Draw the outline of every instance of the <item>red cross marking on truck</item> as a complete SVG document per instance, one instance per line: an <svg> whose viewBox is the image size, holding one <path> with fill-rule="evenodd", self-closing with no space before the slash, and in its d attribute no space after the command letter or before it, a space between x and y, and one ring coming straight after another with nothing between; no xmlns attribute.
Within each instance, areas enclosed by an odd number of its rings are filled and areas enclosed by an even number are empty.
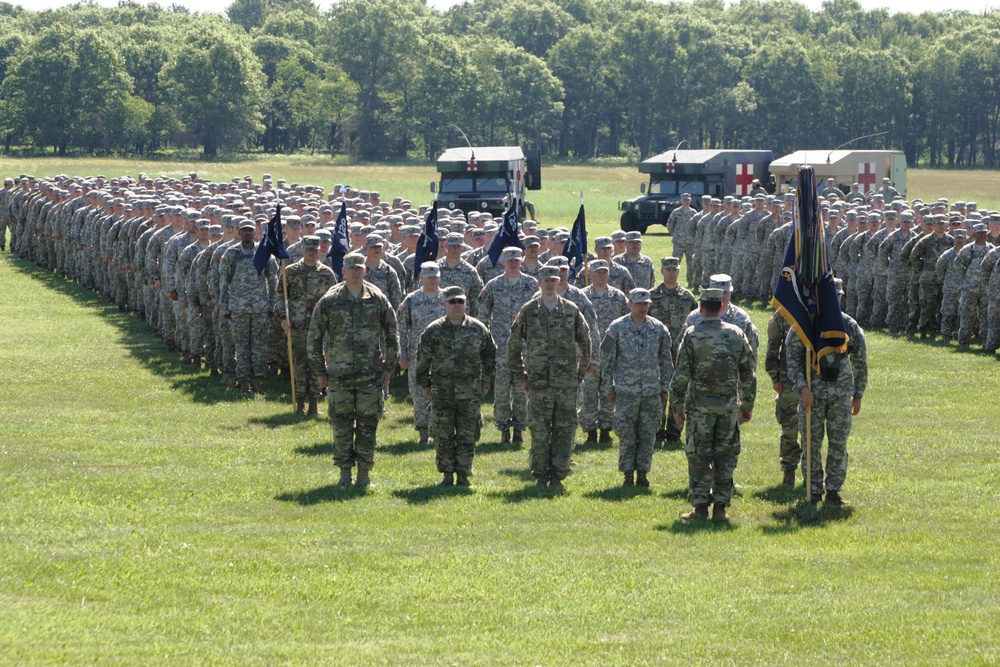
<svg viewBox="0 0 1000 667"><path fill-rule="evenodd" d="M868 192L874 190L876 181L875 162L861 162L859 166L857 178L861 192Z"/></svg>
<svg viewBox="0 0 1000 667"><path fill-rule="evenodd" d="M736 175L735 179L736 185L736 194L741 196L749 194L754 176L753 171L753 165L749 163L738 163L736 166Z"/></svg>

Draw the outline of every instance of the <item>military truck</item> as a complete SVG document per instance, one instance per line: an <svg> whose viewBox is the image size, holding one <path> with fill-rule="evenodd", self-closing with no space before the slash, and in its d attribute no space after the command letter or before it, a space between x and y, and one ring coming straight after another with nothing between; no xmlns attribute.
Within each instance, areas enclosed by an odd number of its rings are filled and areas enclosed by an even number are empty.
<svg viewBox="0 0 1000 667"><path fill-rule="evenodd" d="M897 150L800 150L773 160L770 169L781 188L793 189L799 165L813 166L820 191L824 189L828 178L833 178L836 186L845 194L849 193L853 184L858 182L860 193L876 192L882 185L882 178L890 178L892 185L905 197L907 190L907 163L905 153Z"/></svg>
<svg viewBox="0 0 1000 667"><path fill-rule="evenodd" d="M660 224L665 226L670 213L679 206L681 193L689 193L692 197L692 206L700 209L702 195L707 194L716 197L750 194L755 178L769 192L774 191L768 169L774 157L772 151L762 150L672 150L644 160L639 166L640 173L649 173L649 182L641 184L640 189L644 196L618 203L622 212L620 224L622 230L645 232L651 225Z"/></svg>
<svg viewBox="0 0 1000 667"><path fill-rule="evenodd" d="M534 217L534 207L525 199L525 190L537 190L541 188L540 155L538 150L526 150L516 147L461 147L448 149L437 159L437 169L440 174L440 183L431 183L431 192L436 194L434 206L451 210L459 209L467 213L473 211L487 212L500 217L509 206L512 199L517 199L520 218Z"/></svg>

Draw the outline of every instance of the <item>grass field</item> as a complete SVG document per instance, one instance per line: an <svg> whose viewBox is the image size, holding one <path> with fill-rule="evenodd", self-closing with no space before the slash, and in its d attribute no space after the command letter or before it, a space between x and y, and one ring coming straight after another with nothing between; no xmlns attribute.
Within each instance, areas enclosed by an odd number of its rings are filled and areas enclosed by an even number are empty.
<svg viewBox="0 0 1000 667"><path fill-rule="evenodd" d="M997 528L1000 365L987 355L869 333L870 385L852 434L846 510L814 512L800 492L779 488L778 431L764 375L753 420L745 426L731 526L688 526L676 519L685 508L686 466L682 451L656 450L650 490L621 491L616 448L578 448L565 494L538 493L527 472L527 450L504 447L489 422L479 445L472 491L437 488L433 450L417 445L409 407L398 386L381 425L373 487L365 494L337 489L327 421L293 417L282 385L271 379L266 394L247 401L181 364L138 322L92 294L5 254L0 257L0 469L4 479L0 501L0 660L5 664L731 664L996 664L1000 659ZM425 190L433 172L399 167L331 168L252 164L197 165L220 177L248 172L324 184L348 181L413 198ZM615 217L592 206L634 193L639 180L632 170L553 166L545 186L571 222L582 186L588 193L588 215L597 230L611 229ZM138 163L1 163L6 173L137 173ZM972 199L996 209L965 173L939 172L928 184L955 177L955 188L928 189L926 196ZM668 237L654 233L646 245L654 258L668 250ZM910 172L911 195L918 194L923 172ZM758 308L750 314L762 330L769 314Z"/></svg>

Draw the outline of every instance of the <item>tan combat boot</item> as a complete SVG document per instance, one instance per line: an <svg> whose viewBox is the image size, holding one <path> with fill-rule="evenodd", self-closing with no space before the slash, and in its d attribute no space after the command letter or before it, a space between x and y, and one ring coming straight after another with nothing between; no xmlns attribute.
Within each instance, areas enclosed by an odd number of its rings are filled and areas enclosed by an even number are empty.
<svg viewBox="0 0 1000 667"><path fill-rule="evenodd" d="M695 505L692 510L681 515L680 519L684 521L703 520L708 520L708 504L703 504L701 505Z"/></svg>
<svg viewBox="0 0 1000 667"><path fill-rule="evenodd" d="M304 399L298 399L296 404L295 411L296 414L304 414L305 410L305 403Z"/></svg>
<svg viewBox="0 0 1000 667"><path fill-rule="evenodd" d="M359 467L357 476L355 482L355 487L364 489L371 485L371 481L369 475L369 470Z"/></svg>
<svg viewBox="0 0 1000 667"><path fill-rule="evenodd" d="M339 481L336 485L344 487L352 485L352 467L342 467Z"/></svg>
<svg viewBox="0 0 1000 667"><path fill-rule="evenodd" d="M641 487L648 488L650 485L647 475L647 471L641 471L637 471L636 486Z"/></svg>
<svg viewBox="0 0 1000 667"><path fill-rule="evenodd" d="M725 503L715 503L713 507L713 513L712 520L715 522L724 522L728 520L726 507Z"/></svg>
<svg viewBox="0 0 1000 667"><path fill-rule="evenodd" d="M794 487L795 481L795 469L785 470L783 478L782 485Z"/></svg>
<svg viewBox="0 0 1000 667"><path fill-rule="evenodd" d="M308 402L308 406L306 414L309 415L314 415L318 414L318 409L317 400L315 397L311 397Z"/></svg>

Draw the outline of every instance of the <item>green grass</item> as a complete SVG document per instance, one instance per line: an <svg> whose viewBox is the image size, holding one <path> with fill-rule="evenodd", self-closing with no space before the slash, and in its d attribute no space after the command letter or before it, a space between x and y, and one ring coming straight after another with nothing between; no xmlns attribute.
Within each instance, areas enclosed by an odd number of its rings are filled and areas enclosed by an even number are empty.
<svg viewBox="0 0 1000 667"><path fill-rule="evenodd" d="M0 467L3 485L0 499L0 661L6 664L658 664L995 664L1000 661L996 488L1000 365L987 355L869 333L870 386L851 438L846 511L813 510L779 487L778 432L764 375L753 420L745 427L731 527L684 526L686 467L682 451L656 450L649 492L620 491L616 448L580 448L563 496L536 492L527 473L527 451L501 447L491 423L483 430L471 492L437 489L433 450L417 446L411 412L398 386L380 428L373 487L365 495L337 489L327 421L292 417L283 384L270 379L266 395L247 401L183 366L140 323L88 292L4 254L0 258ZM547 186L573 200L574 180L555 168ZM612 177L592 169L589 188L611 187ZM670 242L657 233L646 246L654 256ZM768 313L758 308L751 315L763 331ZM632 173L615 187L638 182Z"/></svg>

